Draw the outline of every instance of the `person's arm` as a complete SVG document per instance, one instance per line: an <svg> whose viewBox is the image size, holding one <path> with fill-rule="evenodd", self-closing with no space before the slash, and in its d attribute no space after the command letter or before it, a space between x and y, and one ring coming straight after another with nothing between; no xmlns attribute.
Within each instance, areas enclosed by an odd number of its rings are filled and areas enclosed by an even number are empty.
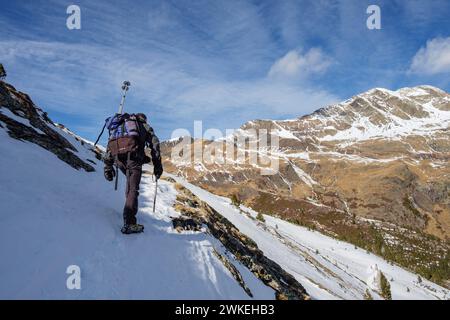
<svg viewBox="0 0 450 320"><path fill-rule="evenodd" d="M103 159L105 165L104 168L104 174L105 178L109 181L112 181L115 175L115 172L113 167L114 163L114 159L109 150L108 149Z"/></svg>
<svg viewBox="0 0 450 320"><path fill-rule="evenodd" d="M160 143L158 138L154 132L153 128L151 127L146 123L144 123L144 127L147 132L147 134L146 141L149 147L151 152L151 156L154 169L154 173L156 178L159 179L163 172L160 149Z"/></svg>

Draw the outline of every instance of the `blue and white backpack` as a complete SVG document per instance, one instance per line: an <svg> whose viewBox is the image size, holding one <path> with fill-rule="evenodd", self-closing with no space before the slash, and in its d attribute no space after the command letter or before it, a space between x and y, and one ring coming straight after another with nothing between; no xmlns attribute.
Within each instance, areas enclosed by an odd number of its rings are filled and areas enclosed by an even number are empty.
<svg viewBox="0 0 450 320"><path fill-rule="evenodd" d="M140 127L137 119L134 114L126 114L115 114L114 116L110 117L105 120L105 125L109 132L108 149L112 156L116 156L122 154L130 153L135 151L139 148L140 132Z"/></svg>

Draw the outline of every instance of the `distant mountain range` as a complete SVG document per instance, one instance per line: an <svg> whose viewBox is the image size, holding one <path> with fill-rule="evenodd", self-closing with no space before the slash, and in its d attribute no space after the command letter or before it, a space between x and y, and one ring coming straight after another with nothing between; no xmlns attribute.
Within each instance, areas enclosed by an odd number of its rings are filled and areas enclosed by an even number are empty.
<svg viewBox="0 0 450 320"><path fill-rule="evenodd" d="M270 149L269 157L280 162L277 174L264 176L260 174L260 166L244 161L223 164L198 161L189 162L173 161L170 154L179 141L170 141L163 144L163 149L166 169L213 193L233 198L259 212L267 213L353 243L418 272L429 278L441 283L447 282L450 276L449 261L450 214L450 95L444 91L430 86L419 86L412 88L404 88L394 91L378 88L367 91L341 103L320 109L311 114L296 119L283 121L257 120L248 122L225 139L239 148L244 146L235 143L252 131L266 129L279 137L279 147ZM222 142L202 140L203 150ZM268 149L259 147L255 152L267 154Z"/></svg>

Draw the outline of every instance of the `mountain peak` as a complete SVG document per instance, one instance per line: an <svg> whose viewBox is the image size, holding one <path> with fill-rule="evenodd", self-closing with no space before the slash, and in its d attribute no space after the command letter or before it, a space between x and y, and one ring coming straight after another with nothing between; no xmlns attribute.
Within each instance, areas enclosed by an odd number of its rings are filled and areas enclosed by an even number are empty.
<svg viewBox="0 0 450 320"><path fill-rule="evenodd" d="M448 94L443 90L439 88L429 85L419 85L412 87L403 87L396 90L390 90L385 88L377 87L369 90L363 93L356 95L355 97L371 95L375 95L379 93L400 97L400 96L404 97L421 96L433 94L442 95Z"/></svg>

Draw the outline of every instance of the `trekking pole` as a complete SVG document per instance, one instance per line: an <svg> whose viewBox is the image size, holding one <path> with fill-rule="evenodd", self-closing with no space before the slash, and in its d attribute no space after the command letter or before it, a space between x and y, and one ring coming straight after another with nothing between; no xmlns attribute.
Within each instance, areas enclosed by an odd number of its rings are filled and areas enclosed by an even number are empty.
<svg viewBox="0 0 450 320"><path fill-rule="evenodd" d="M105 123L99 135L94 144L94 148L95 148L101 137L102 136L107 123L106 124L106 120Z"/></svg>
<svg viewBox="0 0 450 320"><path fill-rule="evenodd" d="M119 169L117 165L116 166L115 172L116 170L115 176L116 174L115 185L114 190L117 191L118 185L118 183Z"/></svg>
<svg viewBox="0 0 450 320"><path fill-rule="evenodd" d="M158 186L158 179L156 179L155 190L154 198L153 207L153 214L155 211L156 201Z"/></svg>

